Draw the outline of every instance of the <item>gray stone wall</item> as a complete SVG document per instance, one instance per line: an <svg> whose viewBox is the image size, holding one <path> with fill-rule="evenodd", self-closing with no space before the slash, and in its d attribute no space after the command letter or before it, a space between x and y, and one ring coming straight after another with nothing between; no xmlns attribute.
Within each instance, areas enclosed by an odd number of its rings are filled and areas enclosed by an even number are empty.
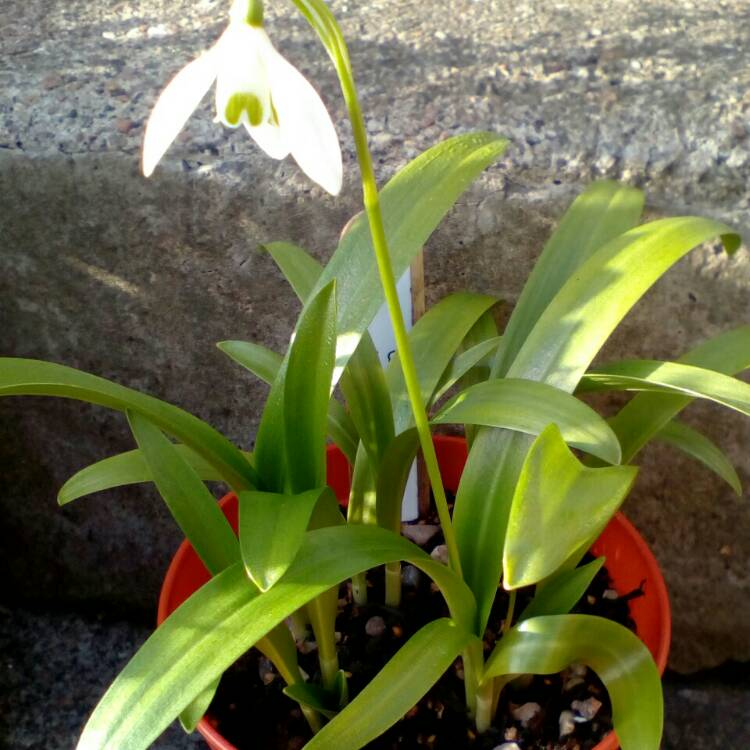
<svg viewBox="0 0 750 750"><path fill-rule="evenodd" d="M318 41L286 2L268 3L268 28L278 47L314 81L339 124L345 159L345 190L334 200L309 183L291 161L271 162L240 132L228 133L212 123L212 104L208 96L150 181L140 177L138 161L144 123L164 81L219 36L224 2L146 0L108 3L7 0L0 49L0 354L54 360L100 374L179 404L215 424L245 448L251 445L265 388L225 360L213 344L225 338L245 338L282 348L298 311L296 300L258 245L271 239L295 240L324 260L359 201L353 145L333 74ZM472 129L494 130L513 139L506 159L478 180L431 239L425 252L428 301L464 287L498 295L508 310L561 211L585 183L605 175L646 188L650 214L697 213L727 220L750 237L750 10L745 2L677 2L430 2L378 0L333 4L348 37L381 181L436 140ZM103 410L51 399L14 399L0 403L1 549L4 601L99 603L140 615L153 612L160 579L180 536L152 492L134 489L83 499L60 511L55 490L79 467L133 446L123 419ZM673 668L690 671L734 658L750 660L750 507L705 470L668 450L653 448L643 455L643 473L626 509L652 545L668 579L674 610ZM678 264L627 319L602 356L672 357L706 337L750 319L750 260L745 247L731 259L707 246ZM746 485L750 479L750 425L732 413L697 405L687 417L727 449Z"/></svg>

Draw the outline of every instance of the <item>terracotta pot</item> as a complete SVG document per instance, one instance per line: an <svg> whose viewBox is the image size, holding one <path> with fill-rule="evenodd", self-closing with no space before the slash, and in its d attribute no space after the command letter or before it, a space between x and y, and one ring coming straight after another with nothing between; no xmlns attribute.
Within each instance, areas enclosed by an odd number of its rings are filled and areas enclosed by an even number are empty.
<svg viewBox="0 0 750 750"><path fill-rule="evenodd" d="M623 514L618 513L592 548L594 554L607 556L606 565L615 587L620 592L632 591L644 582L644 596L631 600L631 614L636 623L637 633L651 652L661 674L666 666L671 634L671 612L665 584L656 560L641 536ZM161 624L170 613L211 577L189 543L183 540L168 569L160 594L157 624ZM462 437L438 436L434 439L444 485L449 491L455 492L467 458L466 444ZM348 462L336 447L329 446L327 456L327 480L344 506L348 497L350 475ZM212 725L209 718L203 717L197 728L212 750L237 750ZM236 531L237 526L238 508L236 495L230 493L221 499L220 506ZM593 750L615 750L618 746L616 735L612 733L596 746Z"/></svg>

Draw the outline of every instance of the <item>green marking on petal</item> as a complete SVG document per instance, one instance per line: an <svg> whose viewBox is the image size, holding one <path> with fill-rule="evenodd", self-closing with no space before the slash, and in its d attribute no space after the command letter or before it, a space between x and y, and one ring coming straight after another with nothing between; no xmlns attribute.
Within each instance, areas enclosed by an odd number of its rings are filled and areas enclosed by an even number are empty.
<svg viewBox="0 0 750 750"><path fill-rule="evenodd" d="M261 102L258 97L253 94L247 93L235 93L230 98L226 105L224 114L227 122L233 126L239 125L243 113L247 113L249 123L253 126L257 126L262 122L263 114L263 108Z"/></svg>

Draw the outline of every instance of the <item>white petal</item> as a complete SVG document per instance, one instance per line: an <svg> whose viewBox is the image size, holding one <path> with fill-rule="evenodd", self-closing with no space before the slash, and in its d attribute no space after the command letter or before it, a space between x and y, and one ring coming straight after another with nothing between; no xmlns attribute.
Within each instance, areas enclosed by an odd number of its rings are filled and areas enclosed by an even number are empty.
<svg viewBox="0 0 750 750"><path fill-rule="evenodd" d="M265 123L254 127L246 124L246 129L263 151L272 158L280 160L285 158L290 152L290 148L279 126L269 123Z"/></svg>
<svg viewBox="0 0 750 750"><path fill-rule="evenodd" d="M241 123L250 125L247 113L243 112L239 121L233 124L227 120L225 112L230 99L236 94L250 94L256 97L262 106L262 122L268 121L271 115L271 97L266 65L266 55L264 50L272 45L263 29L250 26L243 22L232 22L222 35L216 45L220 58L216 92L216 116L226 127L238 127Z"/></svg>
<svg viewBox="0 0 750 750"><path fill-rule="evenodd" d="M272 102L276 110L281 130L294 158L305 173L331 194L336 195L340 192L343 173L341 153L337 134L325 106L316 91L300 72L271 47L267 54L267 64L272 94Z"/></svg>
<svg viewBox="0 0 750 750"><path fill-rule="evenodd" d="M143 172L146 177L151 175L155 167L194 111L216 78L218 60L214 47L186 66L173 78L160 95L151 113L146 128L143 147L142 166Z"/></svg>

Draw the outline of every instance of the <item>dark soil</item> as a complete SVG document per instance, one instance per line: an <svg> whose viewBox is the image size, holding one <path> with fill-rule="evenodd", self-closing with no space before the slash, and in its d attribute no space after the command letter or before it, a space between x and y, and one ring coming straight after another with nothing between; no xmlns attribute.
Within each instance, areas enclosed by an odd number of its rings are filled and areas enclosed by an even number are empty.
<svg viewBox="0 0 750 750"><path fill-rule="evenodd" d="M611 709L605 688L590 670L567 671L558 675L534 677L505 686L492 730L477 737L466 714L461 659L457 660L420 702L400 722L367 746L372 750L400 750L424 747L433 750L491 750L506 742L517 742L520 750L590 750L612 729ZM352 603L350 584L341 586L337 630L341 635L339 650L340 665L349 675L349 695L355 697L416 630L430 621L448 614L443 598L429 578L407 565L402 576L408 585L403 585L402 606L397 610L383 606L383 569L372 571L369 581L369 605L360 607ZM223 677L209 712L210 722L240 750L297 750L310 738L310 732L298 706L282 693L283 683L255 649L234 664ZM606 617L634 629L627 602L642 592L636 591L613 599L608 573L603 567L574 611ZM593 698L602 703L592 720L576 722L574 732L560 739L560 713L571 710L571 703ZM500 588L485 637L485 654L489 654L507 611L507 594ZM299 655L302 668L314 680L319 680L316 651ZM526 703L538 703L539 709L530 721L512 717ZM366 624L374 617L381 617L385 626L380 635L367 635ZM520 591L515 612L522 612L533 591ZM429 550L443 541L439 534L426 545Z"/></svg>

